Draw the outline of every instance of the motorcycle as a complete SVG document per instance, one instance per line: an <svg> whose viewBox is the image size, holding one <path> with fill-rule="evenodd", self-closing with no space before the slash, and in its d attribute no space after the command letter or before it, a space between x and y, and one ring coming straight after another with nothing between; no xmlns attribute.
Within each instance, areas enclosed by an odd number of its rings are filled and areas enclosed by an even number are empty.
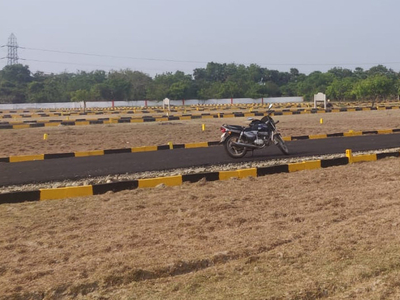
<svg viewBox="0 0 400 300"><path fill-rule="evenodd" d="M220 143L222 143L228 155L234 158L243 158L249 150L253 151L257 149L261 149L270 145L274 144L286 155L290 154L288 148L280 133L277 131L276 125L280 121L274 121L269 112L268 115L263 117L261 120L249 118L250 123L247 127L238 125L231 125L223 124L220 129L222 132ZM269 110L273 106L269 105Z"/></svg>

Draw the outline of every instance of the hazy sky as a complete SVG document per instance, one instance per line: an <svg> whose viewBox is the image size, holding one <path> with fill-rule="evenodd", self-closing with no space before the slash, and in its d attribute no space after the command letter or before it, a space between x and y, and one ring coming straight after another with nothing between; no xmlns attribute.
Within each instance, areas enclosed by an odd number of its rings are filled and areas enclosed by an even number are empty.
<svg viewBox="0 0 400 300"><path fill-rule="evenodd" d="M180 70L191 74L195 68L204 68L208 62L248 64L254 63L266 68L287 71L294 66L306 74L315 70L326 71L334 66L353 69L358 66L367 69L379 63L400 72L400 27L399 22L400 0L394 0L187 0L116 0L112 1L94 0L0 0L0 46L7 44L9 35L13 32L18 39L20 63L29 65L31 71L43 71L47 73L74 72L78 70L116 70L128 68L152 75ZM7 47L1 47L0 58L7 56ZM82 55L44 51L45 50L92 54ZM0 69L7 65L7 59L0 59Z"/></svg>

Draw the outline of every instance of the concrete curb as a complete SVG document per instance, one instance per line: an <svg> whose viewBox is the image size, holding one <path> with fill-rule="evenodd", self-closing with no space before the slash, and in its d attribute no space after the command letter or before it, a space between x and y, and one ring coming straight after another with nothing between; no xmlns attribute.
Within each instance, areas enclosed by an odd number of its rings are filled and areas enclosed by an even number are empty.
<svg viewBox="0 0 400 300"><path fill-rule="evenodd" d="M117 107L97 108L91 108L84 111L81 109L46 109L30 110L24 109L4 110L0 110L0 119L20 118L41 117L50 117L88 115L119 114L151 113L165 113L166 111L162 106L134 107L125 107L115 106ZM196 112L201 111L228 110L236 109L243 110L253 108L267 108L268 104L257 104L254 103L250 104L225 104L205 105L183 106L177 106L171 107L168 111L171 112L185 112L183 113L194 111ZM275 103L274 107L278 109L292 109L301 108L310 109L314 107L312 102L304 103L306 102L300 102L298 103ZM347 102L346 106L354 106Z"/></svg>
<svg viewBox="0 0 400 300"><path fill-rule="evenodd" d="M280 173L288 173L306 170L311 170L336 166L346 165L351 163L367 161L374 161L389 157L400 157L400 152L393 152L368 154L353 156L351 149L346 151L346 157L298 162L267 167L254 168L234 170L181 175L165 177L150 178L101 184L82 186L78 186L50 189L43 189L28 191L13 192L0 194L0 204L52 200L68 198L98 195L103 194L110 191L115 192L140 188L150 188L158 186L160 184L164 184L168 186L177 186L187 182L194 183L204 179L207 181L226 180L230 178L244 178L250 176L257 177Z"/></svg>
<svg viewBox="0 0 400 300"><path fill-rule="evenodd" d="M180 116L166 115L160 117L148 116L144 116L140 118L125 117L117 118L82 119L77 119L74 121L52 120L48 121L38 121L10 122L0 122L0 129L18 129L44 127L59 126L61 125L66 126L93 125L100 124L136 123L183 120L203 119L210 118L221 118L266 116L269 112L261 112L255 111L253 112L212 113L206 113L198 115L186 114ZM384 107L375 107L371 108L367 107L343 108L337 108L323 110L319 109L308 109L302 108L295 111L288 109L284 109L279 111L271 110L269 114L273 116L321 113L346 112L363 111L400 109L400 106L386 106Z"/></svg>
<svg viewBox="0 0 400 300"><path fill-rule="evenodd" d="M40 160L73 157L98 156L111 154L156 151L164 150L197 148L215 146L219 145L219 141L213 141L209 142L203 142L180 144L173 144L153 146L147 146L127 148L101 150L85 151L81 151L65 153L34 154L30 155L21 155L5 157L0 157L0 162L10 163L14 162L18 162ZM339 133L297 136L289 136L282 138L286 141L290 141L312 139L319 139L335 137L341 137L376 134L385 134L400 133L400 128L398 129L389 129L370 131L352 131Z"/></svg>
<svg viewBox="0 0 400 300"><path fill-rule="evenodd" d="M201 142L195 143L177 144L173 144L154 146L147 146L127 148L86 151L81 151L65 153L36 154L32 155L24 155L4 157L0 158L0 162L6 162L6 163L27 161L40 160L73 157L98 156L111 154L126 153L146 152L151 151L170 150L174 149L191 148L197 148L215 146L219 144L219 141L212 142Z"/></svg>

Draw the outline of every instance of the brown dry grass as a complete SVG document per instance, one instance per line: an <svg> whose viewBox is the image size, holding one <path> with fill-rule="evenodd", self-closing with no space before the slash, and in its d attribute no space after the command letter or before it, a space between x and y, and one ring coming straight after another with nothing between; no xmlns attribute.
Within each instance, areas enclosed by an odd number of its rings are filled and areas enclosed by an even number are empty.
<svg viewBox="0 0 400 300"><path fill-rule="evenodd" d="M154 145L165 145L169 142L176 144L185 143L215 141L219 140L220 134L219 128L223 123L244 125L247 118L222 118L220 119L198 119L187 121L179 121L123 124L77 126L62 126L54 127L4 130L0 130L0 139L2 143L0 150L0 157L15 155L54 153L125 148ZM392 110L314 114L277 116L274 118L280 121L278 127L284 136L290 136L346 132L350 130L372 130L400 128L400 109ZM44 133L48 133L48 140L43 140ZM205 124L205 131L202 131L202 124ZM322 117L324 124L319 124Z"/></svg>
<svg viewBox="0 0 400 300"><path fill-rule="evenodd" d="M382 161L287 174L280 174L257 178L188 184L177 187L162 187L106 194L102 196L0 206L0 294L3 299L259 299L400 299L400 238L399 234L400 190L398 183L400 174L400 159L387 159Z"/></svg>
<svg viewBox="0 0 400 300"><path fill-rule="evenodd" d="M387 159L381 161L286 174L217 182L202 182L180 186L109 193L102 196L0 206L0 299L293 299L400 299L400 248L399 237L400 189L398 184L400 175L400 159ZM185 143L218 140L221 123L242 124L246 118L229 118L155 123L81 126L0 131L2 143L1 156L116 148L173 143ZM361 130L400 128L400 110L357 112L288 116L279 116L279 127L284 135L303 135ZM49 140L43 141L43 133L49 133ZM201 123L206 123L206 132L201 131Z"/></svg>

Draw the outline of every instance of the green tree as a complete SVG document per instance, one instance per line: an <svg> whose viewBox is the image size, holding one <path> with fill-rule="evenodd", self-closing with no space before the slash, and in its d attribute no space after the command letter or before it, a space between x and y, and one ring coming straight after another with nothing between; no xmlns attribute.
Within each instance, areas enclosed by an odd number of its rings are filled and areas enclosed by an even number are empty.
<svg viewBox="0 0 400 300"><path fill-rule="evenodd" d="M63 78L59 76L52 76L45 80L45 90L46 96L48 100L47 102L67 102L71 101L71 95L69 91L68 92L66 84L67 83L63 82Z"/></svg>
<svg viewBox="0 0 400 300"><path fill-rule="evenodd" d="M247 80L253 83L261 83L263 80L263 69L259 66L255 64L251 64L246 70Z"/></svg>
<svg viewBox="0 0 400 300"><path fill-rule="evenodd" d="M28 66L24 66L20 64L16 64L14 65L8 65L3 68L0 72L0 103L22 103L26 102L27 86L32 81L31 73Z"/></svg>
<svg viewBox="0 0 400 300"><path fill-rule="evenodd" d="M206 77L208 81L213 82L223 82L225 81L227 77L226 70L226 64L222 64L211 62L207 64L206 71ZM235 66L231 65L231 69Z"/></svg>
<svg viewBox="0 0 400 300"><path fill-rule="evenodd" d="M75 102L83 102L84 104L84 112L86 109L86 103L91 100L92 96L90 92L86 90L79 89L79 90L71 92L71 100Z"/></svg>
<svg viewBox="0 0 400 300"><path fill-rule="evenodd" d="M297 83L295 82L289 82L289 83L280 87L280 93L282 96L289 97L297 96Z"/></svg>
<svg viewBox="0 0 400 300"><path fill-rule="evenodd" d="M225 82L220 85L220 88L216 96L218 97L216 98L238 98L242 96L240 88L234 82L230 81L226 82Z"/></svg>
<svg viewBox="0 0 400 300"><path fill-rule="evenodd" d="M129 81L131 86L130 91L129 100L142 100L146 98L146 96L147 88L151 85L152 81L152 78L148 75L144 73L137 71L133 71L128 69L121 72L124 74L125 78Z"/></svg>
<svg viewBox="0 0 400 300"><path fill-rule="evenodd" d="M222 82L213 82L215 83L210 83L208 86L201 88L199 92L198 93L198 97L201 99L216 99L220 98L218 97L223 84Z"/></svg>
<svg viewBox="0 0 400 300"><path fill-rule="evenodd" d="M189 94L190 86L191 85L184 81L180 81L172 84L169 88L167 92L168 97L172 99L183 99L188 98L184 96L187 96Z"/></svg>
<svg viewBox="0 0 400 300"><path fill-rule="evenodd" d="M22 64L17 64L13 65L8 65L3 68L1 72L0 76L2 80L11 82L15 84L23 85L27 85L32 80L31 73L28 66L27 65L23 66Z"/></svg>
<svg viewBox="0 0 400 300"><path fill-rule="evenodd" d="M158 100L162 100L168 96L168 92L170 87L175 81L174 82L174 77L172 73L168 72L163 74L156 75L154 79L151 84L147 87L147 92L146 94L148 99Z"/></svg>
<svg viewBox="0 0 400 300"><path fill-rule="evenodd" d="M246 90L245 97L255 99L265 97L267 97L267 93L266 88L264 84L256 83L252 83L247 91Z"/></svg>
<svg viewBox="0 0 400 300"><path fill-rule="evenodd" d="M109 101L113 100L112 94L112 90L110 85L106 82L104 83L100 83L93 85L90 91L92 96L93 100L97 101L106 100L104 101Z"/></svg>
<svg viewBox="0 0 400 300"><path fill-rule="evenodd" d="M372 100L372 108L374 105L376 100L380 99L384 99L392 96L397 97L396 81L384 75L380 74L380 75L371 76L359 82L355 85L353 89L353 93L355 94L358 99L368 99Z"/></svg>
<svg viewBox="0 0 400 300"><path fill-rule="evenodd" d="M135 100L148 99L161 100L167 97L171 99L188 99L197 98L201 99L241 97L249 97L253 98L287 96L301 96L310 101L316 92L325 92L329 98L340 100L356 98L376 99L388 97L394 97L398 95L400 74L381 65L375 66L365 72L362 68L357 68L353 71L337 67L331 69L325 73L318 71L313 72L308 75L300 73L298 69L292 67L289 72L282 72L261 67L255 64L247 66L233 63L225 64L210 62L203 68L193 69L193 74L186 74L180 71L156 75L154 79L145 73L128 69L108 72L98 70L90 72L80 71L75 73L45 74L39 71L32 75L27 66L20 65L6 66L0 72L0 102L4 103L31 102L54 102L71 101L72 93L81 90L87 91L91 96L91 100Z"/></svg>
<svg viewBox="0 0 400 300"><path fill-rule="evenodd" d="M346 99L349 100L354 98L353 87L355 83L356 79L351 77L346 77L344 78L338 79L334 79L332 83L326 88L326 93L328 98L341 101Z"/></svg>
<svg viewBox="0 0 400 300"><path fill-rule="evenodd" d="M389 78L394 79L398 76L397 75L392 69L388 69L388 68L382 65L380 65L372 67L366 72L368 75L373 77L379 75L385 76Z"/></svg>
<svg viewBox="0 0 400 300"><path fill-rule="evenodd" d="M397 92L397 95L396 93L397 100L400 100L400 79L397 79L396 81L395 88Z"/></svg>
<svg viewBox="0 0 400 300"><path fill-rule="evenodd" d="M333 81L336 77L331 73L323 73L319 71L315 71L310 74L303 80L298 82L297 87L297 91L299 94L299 96L303 96L306 100L311 100L313 97L313 95L319 92L326 93L327 88Z"/></svg>
<svg viewBox="0 0 400 300"><path fill-rule="evenodd" d="M349 69L344 69L339 67L335 67L329 70L328 69L328 73L330 73L334 75L336 79L340 79L339 80L344 78L351 77L353 76L353 72Z"/></svg>
<svg viewBox="0 0 400 300"><path fill-rule="evenodd" d="M89 91L92 87L92 86L96 84L105 82L107 78L107 74L103 71L97 70L91 72L79 71L68 78L68 82L67 86L68 92L70 92L78 90L85 90Z"/></svg>
<svg viewBox="0 0 400 300"><path fill-rule="evenodd" d="M15 84L9 81L1 81L0 84L0 103L24 103L26 99L25 90L19 87Z"/></svg>
<svg viewBox="0 0 400 300"><path fill-rule="evenodd" d="M114 71L109 73L107 83L112 99L110 100L123 101L128 101L131 94L132 86L132 85L130 81L124 74L119 72Z"/></svg>
<svg viewBox="0 0 400 300"><path fill-rule="evenodd" d="M365 79L369 76L368 75L364 70L363 68L358 67L354 69L353 75L354 77L359 80Z"/></svg>
<svg viewBox="0 0 400 300"><path fill-rule="evenodd" d="M30 83L29 82L27 90L28 100L28 101L34 103L39 103L46 102L49 100L48 99L45 92L45 83L43 82L34 81Z"/></svg>
<svg viewBox="0 0 400 300"><path fill-rule="evenodd" d="M192 79L192 75L188 75L180 71L174 72L174 74L170 72L158 75L156 75L154 79L148 87L147 90L147 99L161 100L167 97L171 99L189 99L193 97L197 96L197 88Z"/></svg>

